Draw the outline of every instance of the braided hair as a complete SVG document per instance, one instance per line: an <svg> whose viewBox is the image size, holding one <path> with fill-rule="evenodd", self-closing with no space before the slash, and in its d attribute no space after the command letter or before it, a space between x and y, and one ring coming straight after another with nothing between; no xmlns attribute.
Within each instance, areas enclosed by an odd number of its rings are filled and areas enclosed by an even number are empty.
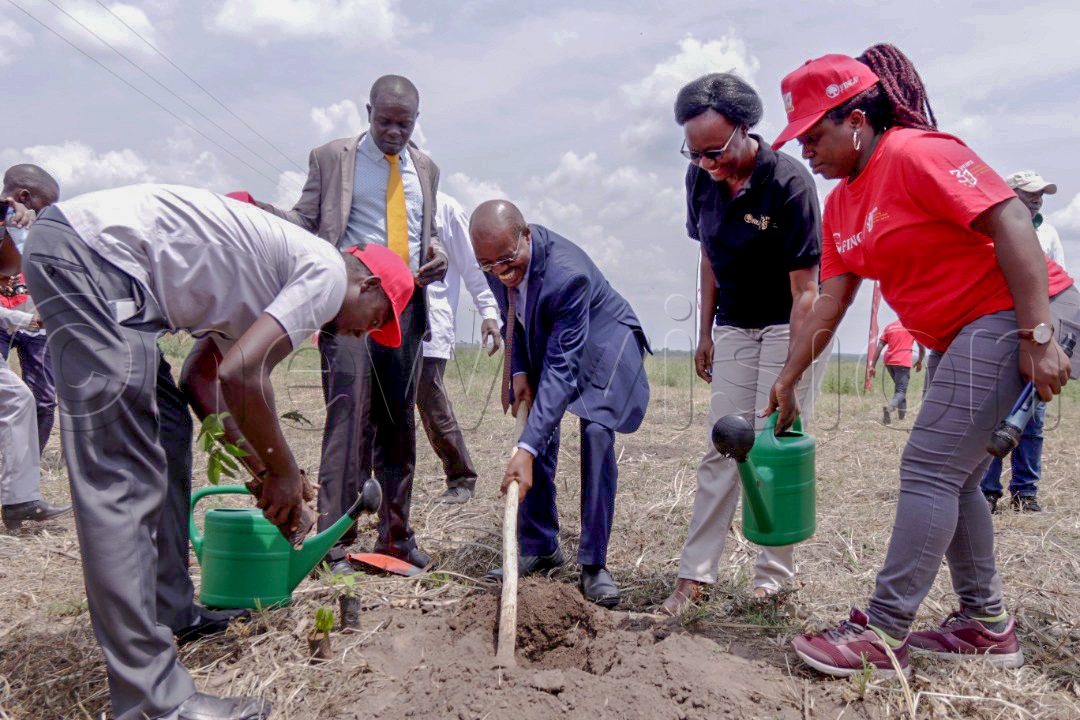
<svg viewBox="0 0 1080 720"><path fill-rule="evenodd" d="M937 124L923 81L909 58L893 45L882 42L869 48L856 60L866 65L878 76L880 82L829 112L828 117L838 124L854 110L862 110L875 131L880 133L894 126L898 126L930 131L937 130Z"/></svg>

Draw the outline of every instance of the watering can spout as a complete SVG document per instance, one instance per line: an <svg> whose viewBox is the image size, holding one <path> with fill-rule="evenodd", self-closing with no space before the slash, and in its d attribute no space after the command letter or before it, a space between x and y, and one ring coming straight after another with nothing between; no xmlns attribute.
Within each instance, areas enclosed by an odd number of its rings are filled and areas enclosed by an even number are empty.
<svg viewBox="0 0 1080 720"><path fill-rule="evenodd" d="M755 442L754 426L741 415L729 415L720 418L714 425L712 435L713 443L719 453L735 460L747 503L759 528L766 533L772 531L772 520L760 491L762 479L749 456Z"/></svg>
<svg viewBox="0 0 1080 720"><path fill-rule="evenodd" d="M376 513L381 506L382 494L380 485L370 477L365 482L360 494L348 511L332 525L320 533L305 540L301 548L292 550L289 566L289 581L293 587L299 584L310 571L316 567L333 546L347 531L362 513Z"/></svg>

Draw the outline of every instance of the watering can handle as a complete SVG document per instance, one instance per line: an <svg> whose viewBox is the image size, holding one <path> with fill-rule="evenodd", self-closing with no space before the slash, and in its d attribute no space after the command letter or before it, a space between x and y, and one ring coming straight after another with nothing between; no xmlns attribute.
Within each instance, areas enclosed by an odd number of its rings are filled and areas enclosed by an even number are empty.
<svg viewBox="0 0 1080 720"><path fill-rule="evenodd" d="M189 525L190 542L198 558L200 556L203 538L202 534L198 531L195 520L195 505L203 498L211 495L234 494L250 494L245 485L230 484L226 485L208 486L197 490L193 493L190 504Z"/></svg>
<svg viewBox="0 0 1080 720"><path fill-rule="evenodd" d="M775 434L775 427L778 420L779 412L777 411L770 415L766 422L764 430L769 432L770 436ZM790 429L796 432L802 432L801 416L796 415L793 424Z"/></svg>

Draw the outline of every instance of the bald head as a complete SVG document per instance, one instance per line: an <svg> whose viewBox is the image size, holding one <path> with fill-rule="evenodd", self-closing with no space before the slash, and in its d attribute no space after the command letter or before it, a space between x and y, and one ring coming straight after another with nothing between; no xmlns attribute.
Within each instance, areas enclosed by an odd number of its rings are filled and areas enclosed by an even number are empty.
<svg viewBox="0 0 1080 720"><path fill-rule="evenodd" d="M379 98L384 95L389 98L393 98L410 102L418 108L419 100L419 92L415 85L405 77L397 75L386 75L377 79L372 86L369 93L369 104L374 106Z"/></svg>
<svg viewBox="0 0 1080 720"><path fill-rule="evenodd" d="M515 287L524 277L531 255L531 232L520 210L512 203L506 200L491 200L480 204L470 218L470 235L477 260L485 270L494 274L508 287Z"/></svg>
<svg viewBox="0 0 1080 720"><path fill-rule="evenodd" d="M4 175L3 182L3 188L0 192L4 197L12 197L17 201L39 212L59 200L59 186L57 181L47 172L39 166L31 164L18 164L9 168Z"/></svg>
<svg viewBox="0 0 1080 720"><path fill-rule="evenodd" d="M419 112L419 94L414 84L402 76L388 75L377 79L371 89L367 107L371 138L382 153L389 155L398 155L405 149L411 139Z"/></svg>

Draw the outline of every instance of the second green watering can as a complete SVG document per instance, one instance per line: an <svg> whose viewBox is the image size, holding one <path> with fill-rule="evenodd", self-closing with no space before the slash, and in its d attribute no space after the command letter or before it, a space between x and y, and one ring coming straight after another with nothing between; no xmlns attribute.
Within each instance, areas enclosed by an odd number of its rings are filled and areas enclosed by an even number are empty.
<svg viewBox="0 0 1080 720"><path fill-rule="evenodd" d="M763 546L782 546L796 543L813 536L816 526L815 442L813 437L802 432L801 423L797 417L792 428L776 436L775 430L778 414L769 417L763 430L755 437L753 427L742 415L730 415L720 418L713 427L712 439L715 447L721 454L735 459L743 489L743 532L748 540Z"/></svg>
<svg viewBox="0 0 1080 720"><path fill-rule="evenodd" d="M193 494L189 521L190 539L201 567L200 602L209 607L255 609L287 604L295 587L312 570L363 512L375 513L381 504L381 490L376 481L369 479L356 501L345 515L323 532L306 539L300 549L294 548L258 508L212 508L205 513L203 534L199 532L195 522L195 506L203 497L225 494L249 494L243 485L204 486Z"/></svg>

